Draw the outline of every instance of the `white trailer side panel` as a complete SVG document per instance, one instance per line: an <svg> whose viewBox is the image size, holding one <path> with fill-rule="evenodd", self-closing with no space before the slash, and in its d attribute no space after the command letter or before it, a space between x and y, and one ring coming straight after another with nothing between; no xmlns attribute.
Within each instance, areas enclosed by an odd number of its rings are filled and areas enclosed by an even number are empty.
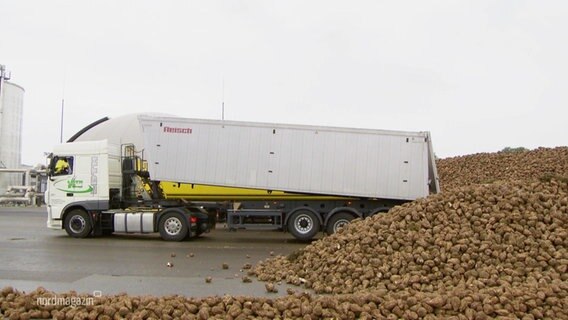
<svg viewBox="0 0 568 320"><path fill-rule="evenodd" d="M291 125L160 117L140 116L143 132L145 149L144 154L149 164L150 176L155 180L223 186L251 188L304 193L392 199L411 200L429 195L429 182L435 183L437 177L431 177L431 152L428 132L406 132Z"/></svg>

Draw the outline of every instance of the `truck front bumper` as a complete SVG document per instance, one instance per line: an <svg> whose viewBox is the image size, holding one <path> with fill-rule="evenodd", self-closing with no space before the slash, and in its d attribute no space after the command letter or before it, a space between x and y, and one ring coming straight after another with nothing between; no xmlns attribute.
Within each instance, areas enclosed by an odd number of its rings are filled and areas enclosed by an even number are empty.
<svg viewBox="0 0 568 320"><path fill-rule="evenodd" d="M51 206L49 204L47 207L47 227L51 229L55 229L60 230L63 228L62 221L61 219L54 219L53 216L53 210Z"/></svg>
<svg viewBox="0 0 568 320"><path fill-rule="evenodd" d="M49 219L47 221L47 227L51 229L61 230L63 228L61 220L57 220Z"/></svg>

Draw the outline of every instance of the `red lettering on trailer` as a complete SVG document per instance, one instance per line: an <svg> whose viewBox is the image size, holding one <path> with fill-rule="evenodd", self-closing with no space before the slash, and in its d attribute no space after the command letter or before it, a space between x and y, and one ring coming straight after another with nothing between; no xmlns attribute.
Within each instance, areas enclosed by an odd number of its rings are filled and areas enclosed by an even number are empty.
<svg viewBox="0 0 568 320"><path fill-rule="evenodd" d="M183 128L169 127L165 126L163 129L163 132L170 133L175 133L188 134L192 134L192 128Z"/></svg>

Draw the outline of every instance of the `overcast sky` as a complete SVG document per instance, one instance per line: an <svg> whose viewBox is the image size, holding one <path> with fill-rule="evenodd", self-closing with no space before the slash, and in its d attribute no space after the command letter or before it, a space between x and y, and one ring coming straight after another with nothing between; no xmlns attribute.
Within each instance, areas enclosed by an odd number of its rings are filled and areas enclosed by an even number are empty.
<svg viewBox="0 0 568 320"><path fill-rule="evenodd" d="M64 141L93 120L138 112L158 112L193 118L220 119L224 91L225 119L234 120L355 127L432 132L435 153L440 157L499 151L507 146L550 147L568 144L568 1L288 1L12 1L0 0L0 61L13 73L11 81L25 88L22 162L29 164L44 163L43 154L59 141L61 99L65 100Z"/></svg>

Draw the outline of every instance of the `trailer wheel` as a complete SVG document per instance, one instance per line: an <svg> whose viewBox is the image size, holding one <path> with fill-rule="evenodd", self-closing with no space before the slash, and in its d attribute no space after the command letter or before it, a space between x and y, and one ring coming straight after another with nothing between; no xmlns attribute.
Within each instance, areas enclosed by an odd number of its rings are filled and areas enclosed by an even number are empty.
<svg viewBox="0 0 568 320"><path fill-rule="evenodd" d="M287 225L288 229L296 239L304 241L310 240L318 233L320 229L320 225L319 221L317 217L313 212L306 210L301 210L292 214L288 221Z"/></svg>
<svg viewBox="0 0 568 320"><path fill-rule="evenodd" d="M160 235L162 239L169 241L180 241L186 238L188 234L188 223L183 214L175 212L170 212L165 214L160 218L159 227L158 225Z"/></svg>
<svg viewBox="0 0 568 320"><path fill-rule="evenodd" d="M88 236L92 230L92 224L89 215L84 210L80 209L74 209L69 212L65 218L64 223L64 227L68 235L75 238L84 238Z"/></svg>
<svg viewBox="0 0 568 320"><path fill-rule="evenodd" d="M340 228L342 228L356 218L352 214L345 212L339 212L331 217L328 222L326 228L326 232L329 236L330 235L337 232Z"/></svg>

